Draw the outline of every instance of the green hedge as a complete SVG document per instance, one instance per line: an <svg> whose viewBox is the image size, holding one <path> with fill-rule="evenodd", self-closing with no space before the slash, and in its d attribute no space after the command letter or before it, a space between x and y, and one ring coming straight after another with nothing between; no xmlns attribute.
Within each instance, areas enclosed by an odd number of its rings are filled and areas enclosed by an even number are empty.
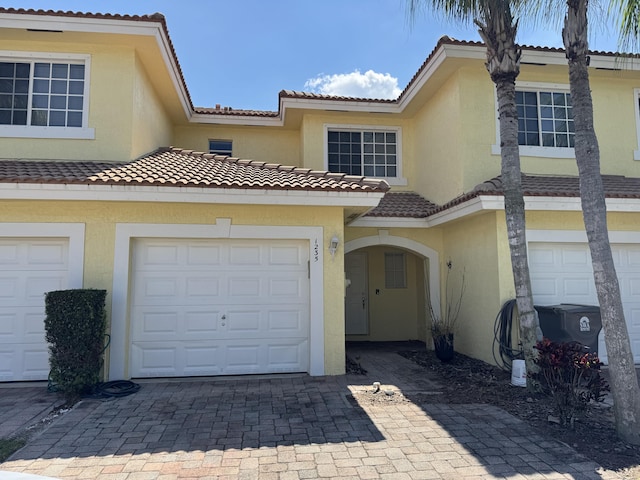
<svg viewBox="0 0 640 480"><path fill-rule="evenodd" d="M89 392L101 381L106 328L105 304L106 290L88 289L75 289L49 292L45 294L45 323L46 339L49 344L50 360L50 379L69 401L75 401L81 394Z"/></svg>

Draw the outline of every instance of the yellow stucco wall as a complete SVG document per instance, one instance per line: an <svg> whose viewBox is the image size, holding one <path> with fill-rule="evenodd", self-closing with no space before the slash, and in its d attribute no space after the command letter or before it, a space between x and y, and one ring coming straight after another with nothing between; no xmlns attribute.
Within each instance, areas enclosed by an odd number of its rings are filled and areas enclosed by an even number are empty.
<svg viewBox="0 0 640 480"><path fill-rule="evenodd" d="M498 226L495 212L489 212L468 218L464 221L454 222L444 228L444 246L443 263L450 261L452 265L450 277L450 297L454 300L460 293L455 284L460 281L461 271L464 271L465 286L455 339L455 350L465 354L492 363L493 324L501 304L500 280L501 270L501 261L497 238ZM443 292L445 287L446 277L446 266L443 270Z"/></svg>
<svg viewBox="0 0 640 480"><path fill-rule="evenodd" d="M140 61L136 58L133 88L133 117L132 124L133 130L131 134L132 140L132 150L129 158L135 158L152 151L161 146L170 146L172 136L172 124L165 110L161 100L151 85L149 78Z"/></svg>
<svg viewBox="0 0 640 480"><path fill-rule="evenodd" d="M135 69L135 57L133 49L120 46L109 46L86 43L77 44L38 42L19 42L3 41L0 45L0 50L7 50L31 52L58 52L63 59L65 53L82 54L90 54L90 81L88 126L95 129L95 140L78 139L0 138L0 146L3 152L2 157L39 159L92 160L130 160L132 151L133 115L133 100Z"/></svg>
<svg viewBox="0 0 640 480"><path fill-rule="evenodd" d="M406 160L414 164L412 168L415 173L411 183L411 188L435 203L443 203L458 195L463 193L462 173L463 162L460 139L461 133L461 123L460 94L457 75L453 75L449 80L419 112L413 121L413 137L415 141L410 147L411 154Z"/></svg>
<svg viewBox="0 0 640 480"><path fill-rule="evenodd" d="M239 158L250 159L291 166L301 166L300 152L301 150L299 132L295 130L289 130L273 127L238 127L222 125L190 125L175 127L172 144L177 147L206 152L209 152L209 140L232 140L232 155Z"/></svg>
<svg viewBox="0 0 640 480"><path fill-rule="evenodd" d="M2 157L37 159L86 160L127 161L171 143L173 126L165 110L162 100L152 86L148 74L132 46L86 42L65 43L58 41L46 42L0 41L0 50L32 52L50 52L59 53L62 60L65 54L89 55L90 68L85 72L90 83L88 98L88 127L94 129L95 139L24 138L0 138L0 145L5 153Z"/></svg>
<svg viewBox="0 0 640 480"><path fill-rule="evenodd" d="M84 287L106 289L110 294L113 286L113 277L116 223L216 224L216 218L232 218L232 225L290 225L323 227L325 246L333 235L338 235L343 246L343 215L341 207L321 207L224 205L124 202L34 201L0 201L0 222L76 222L85 224ZM344 373L344 306L334 299L342 298L344 273L343 251L341 246L335 256L324 254L324 311L325 373L331 375ZM110 311L110 297L106 303Z"/></svg>

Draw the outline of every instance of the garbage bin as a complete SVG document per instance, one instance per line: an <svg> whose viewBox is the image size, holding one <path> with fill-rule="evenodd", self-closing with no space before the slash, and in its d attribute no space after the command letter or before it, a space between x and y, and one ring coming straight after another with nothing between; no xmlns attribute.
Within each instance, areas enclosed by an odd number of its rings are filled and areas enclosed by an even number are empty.
<svg viewBox="0 0 640 480"><path fill-rule="evenodd" d="M568 342L575 341L584 345L589 348L590 353L598 354L598 336L602 327L600 309L598 306L571 304L559 304L561 305L543 306L535 306L539 317L540 326L544 336L555 342Z"/></svg>

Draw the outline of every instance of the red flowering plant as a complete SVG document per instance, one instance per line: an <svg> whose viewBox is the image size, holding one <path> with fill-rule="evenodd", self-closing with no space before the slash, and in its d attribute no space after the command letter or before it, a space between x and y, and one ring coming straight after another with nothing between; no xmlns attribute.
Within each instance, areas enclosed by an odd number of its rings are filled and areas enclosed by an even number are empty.
<svg viewBox="0 0 640 480"><path fill-rule="evenodd" d="M539 354L535 362L539 368L539 372L531 375L533 379L539 384L544 392L552 396L558 412L560 425L573 427L578 412L585 410L591 401L602 402L609 387L604 379L600 368L602 365L596 353L589 353L583 345L577 342L554 342L546 338L536 344Z"/></svg>

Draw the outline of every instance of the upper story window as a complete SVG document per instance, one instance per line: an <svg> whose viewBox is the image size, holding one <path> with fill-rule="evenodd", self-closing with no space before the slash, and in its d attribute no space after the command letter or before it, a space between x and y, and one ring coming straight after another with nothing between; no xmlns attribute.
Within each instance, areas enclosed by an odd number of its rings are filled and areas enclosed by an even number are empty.
<svg viewBox="0 0 640 480"><path fill-rule="evenodd" d="M575 135L571 96L567 85L545 83L523 82L516 82L516 102L518 117L518 142L520 146L520 155L525 156L557 158L575 158L574 147ZM499 120L496 116L496 144L492 146L492 153L496 155L500 154Z"/></svg>
<svg viewBox="0 0 640 480"><path fill-rule="evenodd" d="M394 128L327 126L326 135L327 154L326 152L327 169L331 172L362 176L385 178L393 184L402 184L407 182L401 178L400 157L400 128Z"/></svg>
<svg viewBox="0 0 640 480"><path fill-rule="evenodd" d="M574 147L574 125L570 93L565 92L543 91L516 90L516 102L518 113L518 141L520 145L550 147Z"/></svg>
<svg viewBox="0 0 640 480"><path fill-rule="evenodd" d="M232 140L209 140L209 153L218 155L222 155L231 156L232 154Z"/></svg>
<svg viewBox="0 0 640 480"><path fill-rule="evenodd" d="M93 138L93 129L87 128L88 102L87 56L76 55L71 58L53 58L51 54L33 54L33 58L26 59L17 57L18 53L0 52L0 136L10 137L81 138Z"/></svg>
<svg viewBox="0 0 640 480"><path fill-rule="evenodd" d="M634 91L635 116L636 120L636 129L638 148L634 152L634 160L640 160L640 88L636 88Z"/></svg>

